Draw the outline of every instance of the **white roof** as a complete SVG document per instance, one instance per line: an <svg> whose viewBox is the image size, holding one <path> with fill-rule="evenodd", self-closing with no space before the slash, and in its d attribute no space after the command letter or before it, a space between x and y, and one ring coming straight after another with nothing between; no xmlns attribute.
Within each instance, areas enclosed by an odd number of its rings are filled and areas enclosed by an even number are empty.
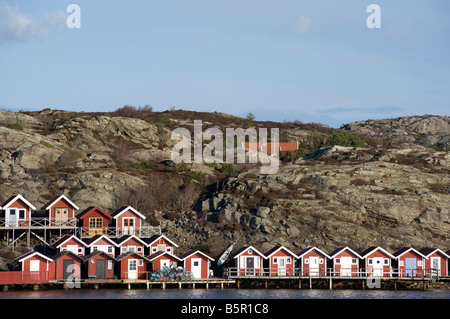
<svg viewBox="0 0 450 319"><path fill-rule="evenodd" d="M11 204L19 199L23 201L28 207L34 209L32 210L36 210L36 207L33 205L21 195L19 194L14 197L15 198L10 199L6 206L1 207L1 209L7 209Z"/></svg>
<svg viewBox="0 0 450 319"><path fill-rule="evenodd" d="M48 207L47 205L46 210L50 210L51 207L57 202L62 199L63 199L69 203L74 209L79 210L79 207L76 205L63 194L62 193L59 197L52 201L52 202Z"/></svg>
<svg viewBox="0 0 450 319"><path fill-rule="evenodd" d="M134 213L143 219L146 219L146 217L137 211L137 210L130 206L121 208L119 212L115 214L113 218L115 219L128 210L132 211Z"/></svg>

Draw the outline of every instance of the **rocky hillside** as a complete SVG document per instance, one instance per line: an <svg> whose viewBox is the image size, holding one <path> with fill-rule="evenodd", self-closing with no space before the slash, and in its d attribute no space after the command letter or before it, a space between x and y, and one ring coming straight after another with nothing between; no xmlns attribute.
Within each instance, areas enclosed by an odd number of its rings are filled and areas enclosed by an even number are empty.
<svg viewBox="0 0 450 319"><path fill-rule="evenodd" d="M450 116L435 116L427 115L425 116L419 116L401 117L392 119L378 120L370 120L351 123L343 126L343 128L351 131L363 136L375 138L404 147L418 144L424 146L431 147L437 150L450 150Z"/></svg>
<svg viewBox="0 0 450 319"><path fill-rule="evenodd" d="M328 251L340 245L350 245L359 251L375 243L393 250L406 244L420 247L432 245L449 250L450 216L450 156L448 152L449 118L429 116L351 123L339 130L316 124L259 122L220 113L202 113L177 110L158 112L147 110L107 113L74 113L47 109L39 112L16 113L0 111L0 200L4 200L14 193L21 193L39 208L55 194L64 192L82 209L95 204L111 211L124 204L130 204L146 215L148 224L158 225L184 249L199 248L216 257L232 242L239 238L239 245L252 244L264 251L279 242L296 252L309 245L316 245ZM281 154L282 164L276 175L261 175L257 164L222 165L210 164L176 165L170 161L170 152L175 142L170 139L171 130L181 126L191 130L195 118L203 121L203 129L215 126L225 131L225 127L279 127L281 141L301 141L300 150Z"/></svg>

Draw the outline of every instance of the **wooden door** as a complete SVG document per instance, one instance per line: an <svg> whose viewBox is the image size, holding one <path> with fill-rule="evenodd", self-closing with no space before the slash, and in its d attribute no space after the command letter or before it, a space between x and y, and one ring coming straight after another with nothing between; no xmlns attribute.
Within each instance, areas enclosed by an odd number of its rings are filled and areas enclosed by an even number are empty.
<svg viewBox="0 0 450 319"><path fill-rule="evenodd" d="M98 259L96 261L96 279L106 279L106 260Z"/></svg>

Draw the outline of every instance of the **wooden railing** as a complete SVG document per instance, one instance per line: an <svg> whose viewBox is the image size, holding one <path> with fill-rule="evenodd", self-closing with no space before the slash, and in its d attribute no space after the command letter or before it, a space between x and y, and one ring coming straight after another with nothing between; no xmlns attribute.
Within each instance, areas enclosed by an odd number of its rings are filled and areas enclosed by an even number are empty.
<svg viewBox="0 0 450 319"><path fill-rule="evenodd" d="M45 271L0 271L0 284L15 284L36 283L40 283L49 282L49 272Z"/></svg>
<svg viewBox="0 0 450 319"><path fill-rule="evenodd" d="M392 269L389 271L374 271L371 269L358 268L348 269L321 268L317 270L313 270L293 268L242 268L230 267L224 269L224 276L231 279L236 278L253 278L257 279L268 278L327 278L331 277L348 278L366 278L370 277L377 278L409 278L413 279L418 278L436 279L439 278L438 270L434 269L420 269L416 270L412 269Z"/></svg>
<svg viewBox="0 0 450 319"><path fill-rule="evenodd" d="M64 220L65 221L59 220L55 220L54 218L42 217L32 217L34 218L23 220L7 220L4 218L0 218L0 228L60 228L77 228L77 219L75 218Z"/></svg>
<svg viewBox="0 0 450 319"><path fill-rule="evenodd" d="M138 237L147 238L152 236L161 234L161 228L156 226L143 226L139 227L135 227L131 229L128 227L105 227L97 229L86 227L80 227L81 238L88 238L97 235L106 235L109 237L116 238L120 237L124 235L135 235Z"/></svg>

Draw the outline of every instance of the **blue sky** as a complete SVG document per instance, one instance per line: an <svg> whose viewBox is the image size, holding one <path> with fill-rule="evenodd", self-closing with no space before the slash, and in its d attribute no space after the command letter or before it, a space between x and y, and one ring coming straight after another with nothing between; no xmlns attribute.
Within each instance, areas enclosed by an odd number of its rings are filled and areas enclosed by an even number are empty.
<svg viewBox="0 0 450 319"><path fill-rule="evenodd" d="M39 110L47 108L81 111L112 111L126 104L138 106L149 104L156 110L177 109L224 112L242 116L252 111L258 120L318 122L335 127L352 121L424 114L449 115L450 103L450 2L443 0L423 1L303 0L246 0L236 1L164 0L132 0L10 1L0 0L0 108L12 110ZM67 5L77 3L81 9L81 29L70 29L66 27ZM381 7L381 29L368 29L366 7L373 2Z"/></svg>

